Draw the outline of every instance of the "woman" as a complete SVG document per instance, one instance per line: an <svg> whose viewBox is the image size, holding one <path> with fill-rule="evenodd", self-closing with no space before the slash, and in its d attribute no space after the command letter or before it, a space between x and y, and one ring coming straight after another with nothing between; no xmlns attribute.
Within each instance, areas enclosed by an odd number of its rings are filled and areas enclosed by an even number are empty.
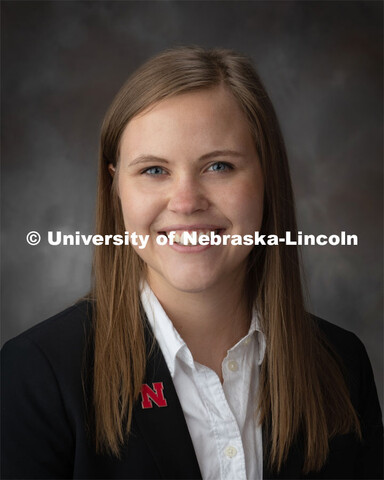
<svg viewBox="0 0 384 480"><path fill-rule="evenodd" d="M97 233L105 236L131 232L149 239L145 247L112 245L95 247L94 286L89 298L7 343L3 350L4 379L3 456L5 478L194 478L215 479L308 478L380 478L382 430L381 415L372 373L364 347L354 335L306 313L303 302L297 249L293 246L224 245L223 237L236 235L296 233L294 205L285 147L271 102L247 58L226 50L205 50L193 47L168 50L144 64L124 85L108 111L102 128L99 170ZM192 244L192 236L213 235L221 244Z"/></svg>

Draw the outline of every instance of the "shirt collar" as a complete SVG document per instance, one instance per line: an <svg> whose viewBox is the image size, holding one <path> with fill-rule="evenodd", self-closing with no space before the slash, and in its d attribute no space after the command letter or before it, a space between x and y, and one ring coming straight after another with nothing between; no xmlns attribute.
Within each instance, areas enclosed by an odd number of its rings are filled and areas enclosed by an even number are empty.
<svg viewBox="0 0 384 480"><path fill-rule="evenodd" d="M173 378L175 370L175 365L176 359L181 352L185 353L183 356L185 361L190 364L193 364L192 356L187 346L182 338L165 312L157 298L147 283L143 281L141 293L141 301L149 322L166 361L167 365ZM246 345L251 341L254 335L258 342L258 366L262 363L265 352L265 338L260 328L260 323L256 309L254 309L249 330L246 336L242 338L239 342L228 350L228 353L232 352L242 345Z"/></svg>
<svg viewBox="0 0 384 480"><path fill-rule="evenodd" d="M254 336L258 343L258 350L257 348L258 356L257 361L258 365L261 365L265 354L265 348L266 344L264 335L262 331L261 332L259 317L256 309L254 309L252 313L252 317L250 327L248 332L239 342L229 349L227 353L229 354L233 353L242 346L248 345L252 340Z"/></svg>
<svg viewBox="0 0 384 480"><path fill-rule="evenodd" d="M175 360L179 351L186 345L184 341L175 328L148 284L144 281L141 292L141 300L143 307L158 343L164 356L166 362L172 376L174 375L175 365Z"/></svg>

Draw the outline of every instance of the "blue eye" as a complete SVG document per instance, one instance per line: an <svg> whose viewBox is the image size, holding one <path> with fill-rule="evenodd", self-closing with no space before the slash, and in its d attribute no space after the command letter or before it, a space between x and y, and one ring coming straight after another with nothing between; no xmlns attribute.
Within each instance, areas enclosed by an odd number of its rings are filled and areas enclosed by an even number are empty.
<svg viewBox="0 0 384 480"><path fill-rule="evenodd" d="M223 162L217 162L213 164L208 168L208 171L222 172L230 170L232 170L233 167L227 163Z"/></svg>
<svg viewBox="0 0 384 480"><path fill-rule="evenodd" d="M144 174L155 176L161 175L165 173L165 172L161 167L157 166L153 166L153 167L148 168L141 173Z"/></svg>

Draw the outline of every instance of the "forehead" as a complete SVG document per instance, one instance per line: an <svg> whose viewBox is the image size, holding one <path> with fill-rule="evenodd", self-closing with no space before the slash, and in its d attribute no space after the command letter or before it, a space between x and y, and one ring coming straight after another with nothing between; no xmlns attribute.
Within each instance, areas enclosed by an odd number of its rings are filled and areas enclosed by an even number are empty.
<svg viewBox="0 0 384 480"><path fill-rule="evenodd" d="M127 155L146 154L167 155L181 150L185 152L191 149L191 154L197 154L204 150L227 148L237 149L241 145L245 148L252 148L253 142L249 124L246 117L234 96L228 89L222 86L177 95L161 101L151 106L143 112L132 119L127 125L122 136L120 152L122 157Z"/></svg>

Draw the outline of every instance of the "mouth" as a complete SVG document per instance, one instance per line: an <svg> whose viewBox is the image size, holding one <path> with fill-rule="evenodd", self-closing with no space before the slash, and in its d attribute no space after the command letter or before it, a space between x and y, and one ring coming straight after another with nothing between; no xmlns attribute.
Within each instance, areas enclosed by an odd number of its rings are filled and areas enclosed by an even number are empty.
<svg viewBox="0 0 384 480"><path fill-rule="evenodd" d="M167 235L170 244L176 244L182 246L188 247L195 246L207 245L206 241L211 238L215 235L220 235L224 232L225 228L190 228L186 229L173 229L161 231L158 232L159 235Z"/></svg>

